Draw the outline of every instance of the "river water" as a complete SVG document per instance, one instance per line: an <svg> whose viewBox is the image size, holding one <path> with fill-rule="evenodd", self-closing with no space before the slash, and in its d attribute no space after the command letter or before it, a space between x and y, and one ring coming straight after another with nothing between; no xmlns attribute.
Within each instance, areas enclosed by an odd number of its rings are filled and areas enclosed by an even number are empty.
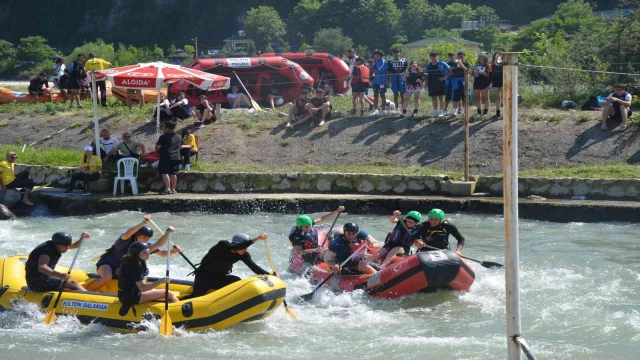
<svg viewBox="0 0 640 360"><path fill-rule="evenodd" d="M297 297L313 289L308 282L285 273L289 256L288 232L296 218L292 215L266 214L244 215L179 214L159 213L153 217L161 227L172 225L178 229L173 238L196 263L218 239L228 239L238 231L255 236L264 231L270 234L269 242L276 268L287 283L287 298L299 321L292 321L282 308L265 321L244 324L219 332L192 333L176 330L174 338L159 338L156 324L149 324L153 330L137 334L121 334L100 325L83 326L72 316L59 316L55 327L41 324L43 316L34 305L25 305L17 312L0 313L0 359L178 359L223 358L228 359L493 359L506 358L504 273L496 269L489 270L473 263L477 280L468 293L441 291L431 294L419 294L395 300L369 299L362 293L338 294L322 290L310 304L296 302ZM638 241L640 226L619 223L585 224L578 223L562 224L533 221L521 221L521 289L522 326L525 337L539 359L637 359L640 346L640 247ZM2 223L0 230L0 256L24 254L59 230L70 232L75 239L83 230L91 233L92 238L83 248L77 263L81 269L96 271L89 260L111 245L122 231L141 220L142 212L123 212L87 217L37 217ZM502 218L498 216L474 215L452 215L451 219L468 239L464 254L475 259L503 262ZM387 217L342 215L341 220L355 221L379 240L391 229ZM191 269L178 255L172 258L172 277L185 278ZM255 261L265 268L269 266L262 243L258 242L249 249ZM153 257L149 262L151 276L163 276L165 263L161 257ZM233 272L247 277L251 272L240 262ZM73 255L65 254L60 262L70 264Z"/></svg>

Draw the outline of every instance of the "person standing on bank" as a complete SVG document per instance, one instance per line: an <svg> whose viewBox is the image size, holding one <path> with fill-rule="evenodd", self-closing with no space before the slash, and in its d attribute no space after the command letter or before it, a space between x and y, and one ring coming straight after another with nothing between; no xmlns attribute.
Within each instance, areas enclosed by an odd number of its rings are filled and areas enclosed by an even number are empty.
<svg viewBox="0 0 640 360"><path fill-rule="evenodd" d="M467 95L465 93L465 84L466 86L465 72L469 69L470 65L464 61L465 55L463 52L459 52L457 59L453 53L449 53L449 62L447 63L450 67L447 79L447 89L445 97L445 112L446 112L449 104L452 100L453 106L452 115L457 118L458 114L463 114L462 106L464 100Z"/></svg>
<svg viewBox="0 0 640 360"><path fill-rule="evenodd" d="M72 174L72 176L69 182L68 187L65 193L72 193L76 185L77 181L82 181L84 185L85 191L82 195L90 195L89 183L101 179L102 163L101 158L93 154L93 148L87 145L84 149L84 153L80 168L81 172Z"/></svg>
<svg viewBox="0 0 640 360"><path fill-rule="evenodd" d="M374 105L374 109L372 115L377 115L378 103L380 97L381 112L378 114L382 116L385 115L386 100L387 82L388 63L384 58L384 53L380 50L375 50L373 54L375 61L371 69L371 74L373 77Z"/></svg>
<svg viewBox="0 0 640 360"><path fill-rule="evenodd" d="M181 161L180 152L182 141L181 137L174 132L176 126L174 122L163 122L162 127L163 135L160 136L156 144L155 149L160 155L158 170L163 180L165 190L159 193L161 195L176 194L177 175L179 171Z"/></svg>
<svg viewBox="0 0 640 360"><path fill-rule="evenodd" d="M474 99L477 109L477 114L481 116L487 116L490 102L489 97L489 87L491 83L489 60L486 54L479 54L476 64L473 71L474 81L473 89ZM484 110L481 109L484 104Z"/></svg>
<svg viewBox="0 0 640 360"><path fill-rule="evenodd" d="M86 289L75 280L71 279L69 274L58 272L55 268L62 254L67 252L70 249L77 249L84 239L90 238L89 233L83 232L78 240L74 244L70 235L64 232L58 232L52 235L52 239L37 246L29 255L25 267L25 276L27 285L30 290L37 292L45 292L58 290L62 287L72 290L77 290L86 291Z"/></svg>
<svg viewBox="0 0 640 360"><path fill-rule="evenodd" d="M439 59L439 53L434 51L430 53L430 57L431 61L426 65L425 70L427 81L427 85L429 96L432 100L433 112L433 116L441 117L445 116L444 103L444 99L446 91L446 87L445 82L447 74L450 69L449 65Z"/></svg>
<svg viewBox="0 0 640 360"><path fill-rule="evenodd" d="M392 90L394 97L394 102L396 109L400 109L403 104L403 99L405 92L406 88L406 84L403 76L408 67L408 63L406 58L400 58L401 50L400 48L395 48L392 50L393 54L393 58L388 62L389 64L390 81Z"/></svg>
<svg viewBox="0 0 640 360"><path fill-rule="evenodd" d="M503 57L502 51L496 51L496 53L494 54L491 66L491 76L492 86L496 108L496 118L502 119L501 111L502 103L502 98L503 94L502 90L503 86Z"/></svg>
<svg viewBox="0 0 640 360"><path fill-rule="evenodd" d="M404 95L403 104L403 108L401 117L405 117L406 115L410 100L412 95L414 96L414 108L413 113L410 117L415 117L418 113L420 101L420 96L422 89L422 80L424 76L424 72L420 69L416 61L412 61L409 68L405 72L403 75L403 80L406 84L406 91Z"/></svg>
<svg viewBox="0 0 640 360"><path fill-rule="evenodd" d="M85 71L89 73L92 71L104 70L112 65L111 63L99 58L97 58L97 54L94 52L89 53L89 58L86 62L84 66ZM101 80L96 80L96 85L97 89L99 89L102 108L107 106L106 80L107 79Z"/></svg>
<svg viewBox="0 0 640 360"><path fill-rule="evenodd" d="M194 272L195 278L191 297L196 297L205 295L209 289L219 289L242 279L232 274L233 264L239 261L243 262L257 275L270 273L253 262L252 258L247 250L249 246L260 240L266 240L269 234L263 233L252 240L247 234L237 234L233 236L231 242L223 240L214 245L203 258L199 266Z"/></svg>
<svg viewBox="0 0 640 360"><path fill-rule="evenodd" d="M433 248L442 249L450 249L449 239L449 235L453 235L457 241L456 254L460 255L465 243L465 239L460 233L455 225L444 219L445 215L444 211L433 208L428 214L428 220L417 225L411 238L415 239L414 245L421 251L433 251Z"/></svg>

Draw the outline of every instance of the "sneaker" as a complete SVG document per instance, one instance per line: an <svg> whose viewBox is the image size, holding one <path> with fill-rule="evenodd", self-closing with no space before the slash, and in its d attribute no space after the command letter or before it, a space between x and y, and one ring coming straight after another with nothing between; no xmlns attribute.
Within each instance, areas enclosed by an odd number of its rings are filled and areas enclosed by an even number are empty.
<svg viewBox="0 0 640 360"><path fill-rule="evenodd" d="M432 114L432 117L435 117L439 115L439 111L438 110L434 110Z"/></svg>
<svg viewBox="0 0 640 360"><path fill-rule="evenodd" d="M369 110L371 113L374 109L374 106L375 105L371 104L369 106Z"/></svg>
<svg viewBox="0 0 640 360"><path fill-rule="evenodd" d="M453 109L452 112L452 116L457 117L458 115L458 109Z"/></svg>
<svg viewBox="0 0 640 360"><path fill-rule="evenodd" d="M464 114L464 110L462 109L458 109L458 114L461 116L465 115Z"/></svg>
<svg viewBox="0 0 640 360"><path fill-rule="evenodd" d="M77 108L83 108L82 104L77 104Z"/></svg>
<svg viewBox="0 0 640 360"><path fill-rule="evenodd" d="M379 111L377 110L373 110L370 114L371 116L375 116L378 115Z"/></svg>
<svg viewBox="0 0 640 360"><path fill-rule="evenodd" d="M190 164L185 164L184 166L184 170L188 170L186 171L190 170Z"/></svg>
<svg viewBox="0 0 640 360"><path fill-rule="evenodd" d="M197 129L199 129L205 126L202 122L195 122L194 124L194 128Z"/></svg>
<svg viewBox="0 0 640 360"><path fill-rule="evenodd" d="M445 111L443 110L439 110L441 111L438 111L437 117L444 117L445 115Z"/></svg>
<svg viewBox="0 0 640 360"><path fill-rule="evenodd" d="M140 167L145 168L149 166L149 163L143 163L145 164L141 164Z"/></svg>
<svg viewBox="0 0 640 360"><path fill-rule="evenodd" d="M364 110L360 110L360 116L364 116Z"/></svg>
<svg viewBox="0 0 640 360"><path fill-rule="evenodd" d="M177 194L179 193L175 190L171 190L170 193L171 194Z"/></svg>

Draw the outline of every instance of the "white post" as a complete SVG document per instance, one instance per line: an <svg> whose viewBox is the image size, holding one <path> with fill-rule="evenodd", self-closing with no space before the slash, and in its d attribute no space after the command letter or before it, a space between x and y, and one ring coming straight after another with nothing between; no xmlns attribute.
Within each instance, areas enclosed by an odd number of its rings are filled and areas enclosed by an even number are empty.
<svg viewBox="0 0 640 360"><path fill-rule="evenodd" d="M505 246L505 274L508 356L508 360L521 360L521 351L519 345L514 339L521 334L520 308L519 296L520 292L519 281L519 235L518 228L519 224L518 203L518 141L517 118L518 114L517 103L518 75L518 53L504 53L505 58L504 67L504 107L505 113L503 124L503 165Z"/></svg>
<svg viewBox="0 0 640 360"><path fill-rule="evenodd" d="M157 95L156 118L157 121L156 126L156 138L159 138L160 136L160 105L161 93L161 89L158 88L157 91Z"/></svg>
<svg viewBox="0 0 640 360"><path fill-rule="evenodd" d="M100 147L99 124L98 111L97 94L96 75L95 70L91 70L91 78L92 98L94 117L94 126L95 146L96 156L101 157L100 151Z"/></svg>

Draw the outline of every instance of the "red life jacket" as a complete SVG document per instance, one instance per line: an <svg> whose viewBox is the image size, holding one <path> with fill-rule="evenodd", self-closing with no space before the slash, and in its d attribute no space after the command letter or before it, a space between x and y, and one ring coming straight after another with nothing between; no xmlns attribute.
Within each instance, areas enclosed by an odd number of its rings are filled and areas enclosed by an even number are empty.
<svg viewBox="0 0 640 360"><path fill-rule="evenodd" d="M363 65L359 65L354 67L355 70L354 75L352 80L352 84L364 83L369 84L370 82L370 69Z"/></svg>

